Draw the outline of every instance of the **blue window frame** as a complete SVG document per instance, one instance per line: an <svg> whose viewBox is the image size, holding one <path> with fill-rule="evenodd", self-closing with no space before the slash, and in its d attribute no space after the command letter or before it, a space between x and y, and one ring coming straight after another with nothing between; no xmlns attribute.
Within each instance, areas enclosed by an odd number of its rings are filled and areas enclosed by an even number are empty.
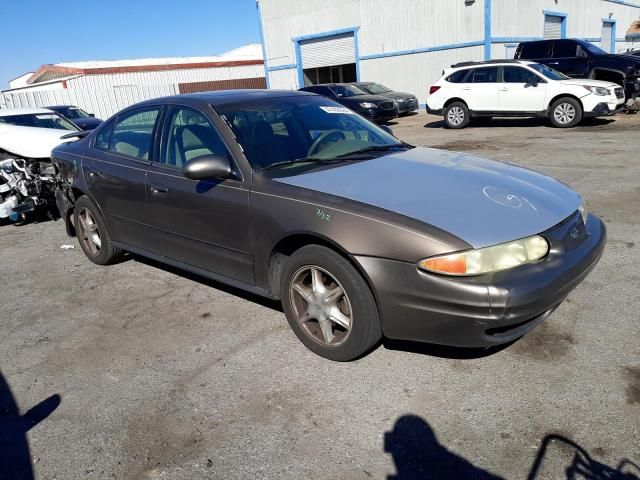
<svg viewBox="0 0 640 480"><path fill-rule="evenodd" d="M543 32L545 24L546 25L548 17L556 17L561 19L561 26L560 39L567 39L567 19L568 15L566 13L562 12L543 10L544 17Z"/></svg>

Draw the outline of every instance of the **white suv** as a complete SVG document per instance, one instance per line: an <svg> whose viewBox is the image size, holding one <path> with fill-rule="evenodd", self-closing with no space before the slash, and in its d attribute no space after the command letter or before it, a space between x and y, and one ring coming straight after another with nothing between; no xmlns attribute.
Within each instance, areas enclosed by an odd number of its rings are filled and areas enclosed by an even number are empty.
<svg viewBox="0 0 640 480"><path fill-rule="evenodd" d="M472 118L511 117L548 117L553 126L562 128L573 127L580 123L583 117L613 115L623 107L625 100L624 88L610 82L571 78L547 66L533 62L512 60L494 60L486 62L468 62L455 65L445 71L442 77L431 87L427 103L427 113L444 116L446 125L450 128L465 128Z"/></svg>

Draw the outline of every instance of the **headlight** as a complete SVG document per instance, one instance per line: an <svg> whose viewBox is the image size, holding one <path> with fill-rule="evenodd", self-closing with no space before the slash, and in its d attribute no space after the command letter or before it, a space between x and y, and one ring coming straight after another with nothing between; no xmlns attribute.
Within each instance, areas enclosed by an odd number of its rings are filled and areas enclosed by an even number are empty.
<svg viewBox="0 0 640 480"><path fill-rule="evenodd" d="M369 102L363 102L359 105L363 108L370 109L378 107L374 104Z"/></svg>
<svg viewBox="0 0 640 480"><path fill-rule="evenodd" d="M538 260L546 256L549 251L549 243L542 237L537 235L527 238L480 249L428 258L418 263L418 268L428 271L441 274L459 276L468 276L479 275L511 268Z"/></svg>
<svg viewBox="0 0 640 480"><path fill-rule="evenodd" d="M585 89L594 94L600 96L604 96L611 95L611 92L607 89L602 87L584 86Z"/></svg>
<svg viewBox="0 0 640 480"><path fill-rule="evenodd" d="M398 104L399 103L404 103L405 101L405 100L401 98L396 100Z"/></svg>
<svg viewBox="0 0 640 480"><path fill-rule="evenodd" d="M588 215L588 211L585 204L584 200L578 209L578 210L582 216L583 222L586 226Z"/></svg>

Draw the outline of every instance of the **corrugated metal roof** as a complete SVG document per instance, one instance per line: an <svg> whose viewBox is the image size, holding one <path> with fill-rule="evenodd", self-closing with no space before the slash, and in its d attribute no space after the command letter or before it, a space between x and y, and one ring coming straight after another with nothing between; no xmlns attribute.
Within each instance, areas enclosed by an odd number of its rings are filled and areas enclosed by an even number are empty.
<svg viewBox="0 0 640 480"><path fill-rule="evenodd" d="M263 60L262 49L261 44L249 44L222 54L214 56L184 57L173 57L151 58L121 60L101 61L93 61L58 63L53 66L83 69L94 69L145 66L192 64L252 60Z"/></svg>

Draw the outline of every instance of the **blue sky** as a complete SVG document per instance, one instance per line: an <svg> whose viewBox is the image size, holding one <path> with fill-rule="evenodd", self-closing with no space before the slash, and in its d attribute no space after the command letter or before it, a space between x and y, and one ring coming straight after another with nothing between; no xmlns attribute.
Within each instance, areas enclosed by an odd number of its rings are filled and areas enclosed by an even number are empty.
<svg viewBox="0 0 640 480"><path fill-rule="evenodd" d="M91 60L110 60L151 57L216 55L248 43L259 43L259 30L255 0L15 0L3 0L0 51L0 89L8 88L8 81L28 71L35 71L41 64Z"/></svg>

